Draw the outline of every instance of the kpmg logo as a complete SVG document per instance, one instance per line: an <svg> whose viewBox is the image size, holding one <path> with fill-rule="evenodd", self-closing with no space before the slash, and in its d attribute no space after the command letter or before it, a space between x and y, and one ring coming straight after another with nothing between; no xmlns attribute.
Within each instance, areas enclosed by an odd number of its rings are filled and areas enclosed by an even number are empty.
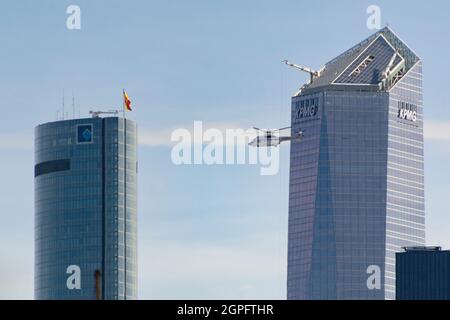
<svg viewBox="0 0 450 320"><path fill-rule="evenodd" d="M77 128L77 143L92 143L93 135L93 129L92 124L89 124L85 125L78 125Z"/></svg>
<svg viewBox="0 0 450 320"><path fill-rule="evenodd" d="M412 122L416 122L417 118L417 106L413 104L399 101L398 104L398 118L399 118L403 120L407 120Z"/></svg>
<svg viewBox="0 0 450 320"><path fill-rule="evenodd" d="M295 105L295 120L298 121L316 116L318 114L319 106L319 102L318 98L310 98L312 99L308 99L295 102L294 107Z"/></svg>

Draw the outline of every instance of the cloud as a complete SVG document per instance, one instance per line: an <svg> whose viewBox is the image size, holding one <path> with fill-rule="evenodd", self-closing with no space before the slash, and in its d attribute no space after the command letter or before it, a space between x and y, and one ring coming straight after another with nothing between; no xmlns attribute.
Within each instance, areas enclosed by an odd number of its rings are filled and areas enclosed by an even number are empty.
<svg viewBox="0 0 450 320"><path fill-rule="evenodd" d="M146 146L170 146L173 144L170 140L170 138L172 130L166 129L161 130L157 131L153 131L146 129L140 129L138 132L138 141L139 145Z"/></svg>
<svg viewBox="0 0 450 320"><path fill-rule="evenodd" d="M275 275L276 264L270 255L262 248L259 249L228 246L211 245L198 243L192 244L179 242L170 244L166 243L159 246L147 246L147 254L143 256L159 256L158 262L154 260L150 265L153 264L153 268L158 270L158 272L154 272L153 276L159 278L165 274L169 277L181 278L202 278L206 280L214 278L220 275L227 275L227 277L269 277Z"/></svg>
<svg viewBox="0 0 450 320"><path fill-rule="evenodd" d="M180 125L176 127L166 128L159 130L152 130L145 128L139 130L138 137L139 145L152 147L159 146L164 146L173 147L179 140L173 141L171 140L172 134L177 130L187 130L190 134L192 144L198 145L207 144L203 140L203 136L207 130L214 129L216 133L209 132L215 135L220 133L223 137L222 141L215 141L215 145L223 145L231 147L240 146L245 146L256 137L257 133L254 129L248 128L239 125L235 123L205 123L203 122L201 127L197 126L194 130L194 123L184 125ZM238 138L233 140L231 136L227 139L227 131Z"/></svg>
<svg viewBox="0 0 450 320"><path fill-rule="evenodd" d="M142 298L163 299L284 299L285 285L285 254L281 255L273 250L268 250L267 246L244 243L237 245L215 245L206 243L196 244L183 242L159 243L154 241L140 247L139 263L140 267L139 283Z"/></svg>
<svg viewBox="0 0 450 320"><path fill-rule="evenodd" d="M174 127L157 130L153 130L146 128L139 129L139 145L152 147L161 146L165 146L172 147L176 142L171 141L171 136L174 131L178 129L187 129L194 137L194 126L192 122L191 124L181 125ZM26 134L0 134L0 150L29 150L33 148L33 136ZM440 141L450 141L450 121L429 120L424 123L424 133L425 139ZM203 123L203 133L209 129L216 129L221 132L224 138L223 144L229 146L236 146L229 140L225 139L226 135L226 130L231 130L242 129L248 133L238 136L246 138L246 141L250 140L255 137L257 133L253 130L239 125L235 123ZM204 144L202 139L194 139L193 144Z"/></svg>
<svg viewBox="0 0 450 320"><path fill-rule="evenodd" d="M33 248L30 243L18 241L11 241L0 246L0 300L33 299Z"/></svg>
<svg viewBox="0 0 450 320"><path fill-rule="evenodd" d="M171 218L170 220L153 218L151 225L140 226L139 255L139 297L146 299L284 299L286 287L287 255L287 228L284 224L285 220L274 216L272 211L250 212L214 214L204 217L183 219ZM287 218L287 212L283 217Z"/></svg>
<svg viewBox="0 0 450 320"><path fill-rule="evenodd" d="M430 120L429 121L425 121L424 126L424 135L425 139L441 141L443 142L446 141L450 142L450 121Z"/></svg>
<svg viewBox="0 0 450 320"><path fill-rule="evenodd" d="M178 129L185 129L189 131L192 137L192 144L204 144L200 135L194 138L194 123L191 124L175 126L158 130L153 130L146 128L141 128L138 132L138 139L139 145L152 147L161 146L166 146L171 147L178 143L170 140L173 132ZM0 134L0 150L29 150L33 148L34 140L33 136L28 134L19 134L9 133L7 134ZM244 138L248 141L256 136L256 132L254 130L250 130L250 134L247 132L248 128L234 124L228 123L203 123L202 133L204 134L207 129L215 129L220 131L224 138L223 143L218 143L218 145L231 145L231 141L225 139L227 130L231 130L242 129L247 133L239 135L240 138ZM240 145L245 145L246 143L241 142Z"/></svg>
<svg viewBox="0 0 450 320"><path fill-rule="evenodd" d="M33 137L32 135L22 134L0 134L0 150L29 150L33 148Z"/></svg>

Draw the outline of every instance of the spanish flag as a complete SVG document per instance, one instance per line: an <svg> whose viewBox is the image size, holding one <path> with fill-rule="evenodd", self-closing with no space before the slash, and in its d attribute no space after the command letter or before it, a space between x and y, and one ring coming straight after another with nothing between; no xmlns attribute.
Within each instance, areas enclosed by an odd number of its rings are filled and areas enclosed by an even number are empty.
<svg viewBox="0 0 450 320"><path fill-rule="evenodd" d="M124 106L124 108L128 111L132 111L132 104L130 99L128 95L125 91L126 90L123 90Z"/></svg>

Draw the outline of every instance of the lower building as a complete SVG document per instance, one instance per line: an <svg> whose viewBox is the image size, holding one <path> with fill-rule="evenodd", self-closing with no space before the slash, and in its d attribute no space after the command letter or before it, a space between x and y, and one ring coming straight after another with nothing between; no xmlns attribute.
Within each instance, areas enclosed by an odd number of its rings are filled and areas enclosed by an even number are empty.
<svg viewBox="0 0 450 320"><path fill-rule="evenodd" d="M406 247L404 252L396 253L396 300L450 300L450 251L442 251L440 247Z"/></svg>

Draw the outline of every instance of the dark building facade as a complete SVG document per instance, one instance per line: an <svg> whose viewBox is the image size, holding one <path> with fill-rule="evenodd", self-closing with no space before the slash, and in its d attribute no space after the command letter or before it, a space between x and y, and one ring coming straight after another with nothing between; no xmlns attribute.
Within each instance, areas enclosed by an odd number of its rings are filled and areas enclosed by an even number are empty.
<svg viewBox="0 0 450 320"><path fill-rule="evenodd" d="M287 299L395 299L395 253L405 246L425 245L423 137L422 65L417 55L388 28L384 28L328 63L292 99L292 132L305 131L301 142L291 142L288 248Z"/></svg>
<svg viewBox="0 0 450 320"><path fill-rule="evenodd" d="M415 247L411 248L405 248L405 252L396 253L396 300L450 300L450 251L443 251L438 247Z"/></svg>
<svg viewBox="0 0 450 320"><path fill-rule="evenodd" d="M40 125L35 128L35 299L137 299L137 148L137 128L135 122L116 117L91 118L57 121Z"/></svg>

